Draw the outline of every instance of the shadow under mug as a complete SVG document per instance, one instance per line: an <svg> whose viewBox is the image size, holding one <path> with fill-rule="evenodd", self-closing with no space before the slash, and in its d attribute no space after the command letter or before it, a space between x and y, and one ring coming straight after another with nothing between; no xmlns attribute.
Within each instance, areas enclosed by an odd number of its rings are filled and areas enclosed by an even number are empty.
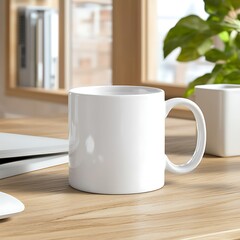
<svg viewBox="0 0 240 240"><path fill-rule="evenodd" d="M203 114L197 105L188 99L176 98L165 101L165 95L163 90L156 88L132 86L100 86L98 87L85 87L72 89L69 93L69 138L70 142L69 153L69 182L72 187L87 192L107 194L126 194L146 192L155 190L160 188L164 185L165 175L165 169L175 173L186 173L191 171L197 167L201 160L204 153L206 141L206 129ZM192 111L195 117L197 124L197 142L195 151L192 157L186 164L180 165L175 165L169 160L165 154L165 119L171 109L177 105L184 105Z"/></svg>

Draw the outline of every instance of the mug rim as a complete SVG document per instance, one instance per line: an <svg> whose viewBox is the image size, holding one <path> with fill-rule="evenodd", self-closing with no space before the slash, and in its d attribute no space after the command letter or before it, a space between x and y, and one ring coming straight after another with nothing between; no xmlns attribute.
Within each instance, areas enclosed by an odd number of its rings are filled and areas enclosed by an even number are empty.
<svg viewBox="0 0 240 240"><path fill-rule="evenodd" d="M69 90L69 94L85 95L90 96L120 97L135 96L147 96L155 94L160 94L158 93L164 94L164 92L162 89L151 87L143 86L139 86L119 85L110 85L106 86L88 86L73 88Z"/></svg>
<svg viewBox="0 0 240 240"><path fill-rule="evenodd" d="M199 85L195 86L196 91L198 89L206 90L217 91L239 91L240 89L240 84L206 84L204 85Z"/></svg>

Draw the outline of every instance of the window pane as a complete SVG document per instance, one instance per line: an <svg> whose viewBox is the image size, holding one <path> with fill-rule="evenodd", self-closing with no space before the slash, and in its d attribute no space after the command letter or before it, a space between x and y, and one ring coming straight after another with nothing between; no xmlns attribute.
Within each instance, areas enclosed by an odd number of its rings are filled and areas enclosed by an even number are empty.
<svg viewBox="0 0 240 240"><path fill-rule="evenodd" d="M72 13L72 47L71 52L72 70L70 88L79 86L100 85L109 85L112 81L111 58L112 36L112 1L106 0L96 1L97 3L92 3L87 1L73 0L71 9Z"/></svg>
<svg viewBox="0 0 240 240"><path fill-rule="evenodd" d="M197 15L206 20L207 16L204 10L204 1L188 0L182 0L180 5L178 0L171 0L165 1L157 0L157 15L156 19L157 23L156 26L157 36L157 53L154 57L156 58L156 65L155 72L152 76L156 79L149 79L159 82L177 84L184 85L207 72L211 71L213 67L212 64L208 63L203 59L200 59L196 61L187 63L180 63L176 61L176 59L181 49L177 49L173 52L165 59L163 59L163 42L166 35L170 28L171 28L183 17L188 15L193 14Z"/></svg>

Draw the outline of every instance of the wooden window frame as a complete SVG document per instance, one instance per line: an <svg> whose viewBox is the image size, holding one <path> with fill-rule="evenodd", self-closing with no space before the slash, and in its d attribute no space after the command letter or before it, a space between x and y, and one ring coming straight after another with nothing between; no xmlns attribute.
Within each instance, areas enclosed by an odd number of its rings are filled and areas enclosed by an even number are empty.
<svg viewBox="0 0 240 240"><path fill-rule="evenodd" d="M156 24L154 20L154 12L156 12L156 0L130 0L126 1L118 0L113 0L113 84L128 85L139 85L157 87L163 89L166 94L166 98L177 97L182 97L186 87L180 85L166 84L158 82L154 78L154 72L156 69L156 62L154 61L156 53L156 33L154 24Z"/></svg>

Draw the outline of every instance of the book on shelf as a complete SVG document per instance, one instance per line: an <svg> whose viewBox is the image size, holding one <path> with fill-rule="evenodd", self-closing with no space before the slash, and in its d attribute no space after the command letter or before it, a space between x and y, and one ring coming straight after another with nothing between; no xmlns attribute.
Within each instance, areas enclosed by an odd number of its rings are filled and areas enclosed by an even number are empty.
<svg viewBox="0 0 240 240"><path fill-rule="evenodd" d="M29 7L19 7L18 10L18 65L18 86L23 87L33 87L51 89L56 89L58 86L58 30L58 14L57 10L47 7L33 6Z"/></svg>
<svg viewBox="0 0 240 240"><path fill-rule="evenodd" d="M43 61L43 56L45 55L43 51L44 51L44 45L43 47L44 42L43 39L44 35L43 30L43 13L41 12L39 12L36 26L36 60L35 58L36 66L36 75L35 79L36 83L36 87L40 88L43 87L43 75L45 70L43 66L44 62Z"/></svg>
<svg viewBox="0 0 240 240"><path fill-rule="evenodd" d="M58 22L58 13L55 11L45 11L44 14L44 49L47 54L44 55L44 80L43 87L46 89L57 89L58 87L58 53L59 49L58 38L59 34L58 27L59 29Z"/></svg>

